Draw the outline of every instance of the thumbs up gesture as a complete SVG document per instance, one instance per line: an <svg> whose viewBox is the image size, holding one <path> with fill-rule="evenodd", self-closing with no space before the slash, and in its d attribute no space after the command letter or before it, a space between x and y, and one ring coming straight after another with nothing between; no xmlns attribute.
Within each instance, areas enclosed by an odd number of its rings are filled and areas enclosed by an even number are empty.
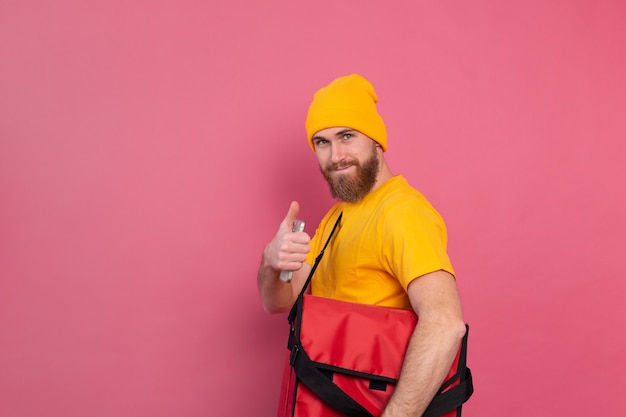
<svg viewBox="0 0 626 417"><path fill-rule="evenodd" d="M267 261L274 270L279 271L294 271L299 270L302 266L310 249L309 243L311 238L307 233L298 231L293 231L293 226L297 218L300 209L299 203L294 201L290 205L288 213L281 223L275 236L265 249L264 255Z"/></svg>

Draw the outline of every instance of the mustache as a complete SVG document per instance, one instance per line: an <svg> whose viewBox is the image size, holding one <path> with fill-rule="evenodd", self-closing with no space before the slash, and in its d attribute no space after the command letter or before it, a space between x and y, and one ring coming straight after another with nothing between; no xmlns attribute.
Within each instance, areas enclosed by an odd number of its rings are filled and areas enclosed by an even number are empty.
<svg viewBox="0 0 626 417"><path fill-rule="evenodd" d="M352 166L356 166L358 167L360 165L358 161L354 160L346 161L348 160L341 160L341 161L334 163L328 163L325 167L325 171L328 172L340 169L343 169Z"/></svg>

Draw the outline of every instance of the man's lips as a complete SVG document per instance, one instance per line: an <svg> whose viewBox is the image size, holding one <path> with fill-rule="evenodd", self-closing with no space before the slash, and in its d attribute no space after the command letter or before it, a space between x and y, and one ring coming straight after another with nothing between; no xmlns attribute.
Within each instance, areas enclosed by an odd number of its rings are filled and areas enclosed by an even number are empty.
<svg viewBox="0 0 626 417"><path fill-rule="evenodd" d="M330 175L337 177L349 176L353 175L353 169L350 169L354 167L355 166L345 166L340 168L336 168L330 171Z"/></svg>

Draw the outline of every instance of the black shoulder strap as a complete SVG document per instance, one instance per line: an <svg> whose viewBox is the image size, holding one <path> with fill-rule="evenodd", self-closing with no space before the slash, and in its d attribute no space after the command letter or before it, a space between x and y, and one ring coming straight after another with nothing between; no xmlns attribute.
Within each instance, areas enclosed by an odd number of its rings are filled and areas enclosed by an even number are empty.
<svg viewBox="0 0 626 417"><path fill-rule="evenodd" d="M322 249L316 258L313 266L308 276L304 286L300 292L299 297L303 296L307 288L318 265L321 260L328 245L331 239L342 219L343 212L340 212L339 216L335 222L333 227Z"/></svg>
<svg viewBox="0 0 626 417"><path fill-rule="evenodd" d="M323 247L318 255L315 260L311 270L289 314L288 319L291 325L296 315L296 306L298 302L302 300L307 288L311 281L313 275L323 256L326 249L342 218L343 212L340 213L331 230L330 234L325 243Z"/></svg>

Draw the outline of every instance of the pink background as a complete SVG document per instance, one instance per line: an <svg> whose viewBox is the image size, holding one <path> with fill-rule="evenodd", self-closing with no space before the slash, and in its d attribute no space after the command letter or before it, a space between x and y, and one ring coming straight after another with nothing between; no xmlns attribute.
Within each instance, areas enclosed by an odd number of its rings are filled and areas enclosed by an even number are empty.
<svg viewBox="0 0 626 417"><path fill-rule="evenodd" d="M448 222L451 253L471 330L469 363L474 372L476 393L464 409L465 416L622 416L626 407L625 265L626 7L624 1L335 1L106 1L0 1L0 416L124 417L129 416L274 416L287 333L285 315L269 316L262 311L256 289L256 270L264 244L272 237L292 198L301 201L310 232L332 202L304 137L303 119L313 91L338 76L358 71L374 82L389 132L388 163L429 197Z"/></svg>

